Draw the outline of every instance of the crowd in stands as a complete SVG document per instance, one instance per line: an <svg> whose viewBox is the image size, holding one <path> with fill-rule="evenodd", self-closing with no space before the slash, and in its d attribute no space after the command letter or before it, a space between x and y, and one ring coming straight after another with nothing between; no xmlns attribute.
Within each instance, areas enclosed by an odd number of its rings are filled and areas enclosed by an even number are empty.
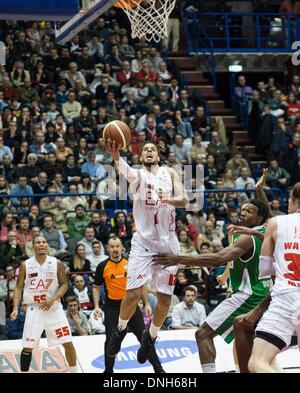
<svg viewBox="0 0 300 393"><path fill-rule="evenodd" d="M121 208L113 212L115 203L101 193L118 190L118 183L107 174L104 165L112 165L112 159L105 149L102 134L106 123L115 119L126 121L132 132L131 145L120 153L132 165L139 164L139 149L146 140L158 144L162 164L174 168L179 174L185 164L192 164L194 176L189 187L195 188L195 174L198 166L204 169L204 184L207 189L232 189L232 192L213 192L208 195L205 210L186 212L178 210L175 222L182 255L194 255L220 250L227 245L227 229L229 224L237 224L239 208L242 202L252 197L258 175L249 161L241 152L229 146L224 122L220 116L214 124L210 115L209 105L197 90L190 94L182 80L177 63L162 58L158 49L147 44L131 40L127 23L119 12L113 8L63 46L54 44L54 28L50 22L26 22L6 21L0 23L0 38L6 43L6 65L0 68L0 338L21 338L26 306L22 303L17 321L7 323L20 262L34 255L32 239L41 234L46 238L50 247L50 255L56 256L65 263L71 287L64 301L67 315L80 304L77 318L70 320L73 333L79 335L104 333L103 321L94 319L91 291L94 273L98 264L107 258L106 243L113 233L123 241L125 257L129 254L135 226L129 203L127 211ZM286 192L289 184L299 179L300 117L300 78L296 75L289 87L279 86L273 78L250 87L243 75L236 90L237 99L246 97L249 106L250 134L260 151L267 152L266 132L272 142L267 184L269 188L278 187ZM170 312L164 328L181 328L189 318L184 316L186 310L191 313L196 327L201 324L205 315L231 292L229 283L218 284L218 277L224 269L180 269ZM269 192L273 215L282 214L279 196ZM149 285L149 300L153 308L156 300L153 288ZM241 188L246 192L234 192ZM145 323L150 323L146 314Z"/></svg>

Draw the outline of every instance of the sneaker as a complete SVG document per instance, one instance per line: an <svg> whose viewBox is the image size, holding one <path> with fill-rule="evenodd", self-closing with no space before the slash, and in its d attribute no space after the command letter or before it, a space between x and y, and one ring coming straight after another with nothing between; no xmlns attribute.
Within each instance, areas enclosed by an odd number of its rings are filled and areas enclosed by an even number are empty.
<svg viewBox="0 0 300 393"><path fill-rule="evenodd" d="M118 353L120 350L122 342L126 335L128 329L126 328L125 330L121 331L120 332L117 328L115 331L111 336L108 342L107 349L107 355L110 357L115 357Z"/></svg>
<svg viewBox="0 0 300 393"><path fill-rule="evenodd" d="M154 347L154 344L156 340L151 338L149 330L148 331L147 329L143 331L142 337L142 341L141 346L138 351L137 354L137 359L139 363L144 364L148 358L148 354L151 347Z"/></svg>

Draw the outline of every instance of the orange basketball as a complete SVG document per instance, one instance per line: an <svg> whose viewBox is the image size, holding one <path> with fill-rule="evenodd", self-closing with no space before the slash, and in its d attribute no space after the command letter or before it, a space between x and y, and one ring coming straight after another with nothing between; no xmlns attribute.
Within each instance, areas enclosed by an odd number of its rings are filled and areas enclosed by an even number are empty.
<svg viewBox="0 0 300 393"><path fill-rule="evenodd" d="M103 131L103 138L106 143L108 139L110 139L115 142L116 147L120 145L122 149L126 148L129 144L131 140L131 131L128 125L122 121L116 120L115 121L109 122L105 127Z"/></svg>
<svg viewBox="0 0 300 393"><path fill-rule="evenodd" d="M125 9L126 7L124 3L126 3L127 7L130 8L134 8L143 0L122 0L115 4L114 6L118 8Z"/></svg>

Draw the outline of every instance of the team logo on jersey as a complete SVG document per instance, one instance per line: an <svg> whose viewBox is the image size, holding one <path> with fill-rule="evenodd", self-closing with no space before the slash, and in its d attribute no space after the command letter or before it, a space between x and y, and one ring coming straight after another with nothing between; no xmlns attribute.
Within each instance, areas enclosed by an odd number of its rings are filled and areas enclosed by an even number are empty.
<svg viewBox="0 0 300 393"><path fill-rule="evenodd" d="M39 273L35 272L28 275L29 278L37 277L39 275L37 274Z"/></svg>

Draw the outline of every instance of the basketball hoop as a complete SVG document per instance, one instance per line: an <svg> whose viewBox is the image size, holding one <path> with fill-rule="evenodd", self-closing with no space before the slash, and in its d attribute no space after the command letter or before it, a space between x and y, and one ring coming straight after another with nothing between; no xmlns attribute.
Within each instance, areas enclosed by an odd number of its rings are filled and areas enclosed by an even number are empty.
<svg viewBox="0 0 300 393"><path fill-rule="evenodd" d="M166 37L168 37L167 24L169 16L175 5L176 0L119 0L115 5L116 7L121 8L127 15L131 23L132 31L132 38L143 38L149 41L153 40L157 42Z"/></svg>

